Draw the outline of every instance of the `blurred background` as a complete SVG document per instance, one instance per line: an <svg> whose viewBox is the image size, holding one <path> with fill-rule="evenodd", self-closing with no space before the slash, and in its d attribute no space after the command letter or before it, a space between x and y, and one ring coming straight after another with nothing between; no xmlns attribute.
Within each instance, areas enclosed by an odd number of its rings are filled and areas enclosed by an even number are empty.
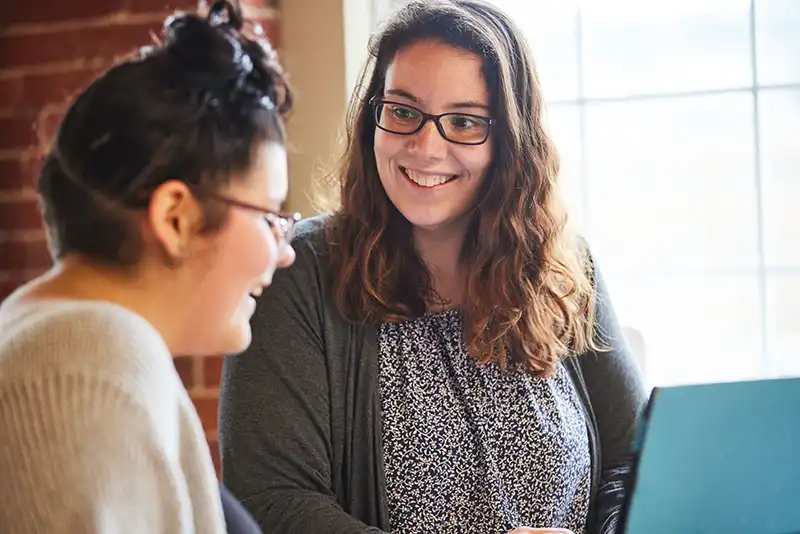
<svg viewBox="0 0 800 534"><path fill-rule="evenodd" d="M561 185L576 227L589 239L609 286L617 312L649 386L800 375L800 0L676 0L669 2L630 0L492 0L512 17L529 39L547 104L549 127L563 158ZM404 0L377 1L373 5L373 24Z"/></svg>
<svg viewBox="0 0 800 534"><path fill-rule="evenodd" d="M549 127L564 160L560 180L576 227L588 238L610 288L616 310L649 386L800 375L800 0L557 0L492 0L513 18L529 39L547 102ZM148 41L169 11L196 9L196 0L33 0L5 5L0 20L0 298L50 265L38 214L34 185L40 155L62 114L64 101L115 60ZM365 59L368 36L399 0L242 0L246 16L261 23L278 50L296 88L297 104L289 126L292 182L288 207L313 216L312 183L337 155L347 103ZM179 358L175 363L206 425L212 449L216 448L216 406L221 358Z"/></svg>
<svg viewBox="0 0 800 534"><path fill-rule="evenodd" d="M550 2L538 9L529 1L497 0L520 24L529 37L539 67L553 134L564 158L563 186L577 223L595 249L610 286L620 319L632 331L632 340L649 384L671 384L800 374L800 2L794 0L680 0L659 4L619 0L587 0L581 3Z"/></svg>
<svg viewBox="0 0 800 534"><path fill-rule="evenodd" d="M611 291L614 303L650 385L743 379L800 373L800 0L676 0L669 2L610 0L543 2L495 0L517 21L530 40L549 110L551 129L564 160L561 182L577 225L592 244Z"/></svg>

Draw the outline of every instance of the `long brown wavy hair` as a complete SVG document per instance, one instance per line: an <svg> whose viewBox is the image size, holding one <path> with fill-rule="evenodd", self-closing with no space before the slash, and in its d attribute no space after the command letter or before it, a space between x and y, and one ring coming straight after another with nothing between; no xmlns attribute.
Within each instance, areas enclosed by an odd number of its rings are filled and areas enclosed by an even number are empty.
<svg viewBox="0 0 800 534"><path fill-rule="evenodd" d="M566 229L567 218L555 186L560 160L543 124L543 104L534 64L520 31L501 11L486 3L474 0L417 0L398 10L370 42L370 58L351 103L344 157L335 175L341 203L329 222L326 236L331 247L335 301L342 314L351 322L403 322L421 316L436 299L430 275L413 244L411 225L390 202L380 182L374 156L375 123L369 99L383 92L387 68L399 50L423 39L434 40L476 53L483 59L483 72L490 91L493 119L493 158L472 213L461 258L468 279L464 309L464 337L468 352L482 362L496 362L502 367L518 363L535 375L549 375L564 355L600 348L594 329L592 273L585 247Z"/></svg>

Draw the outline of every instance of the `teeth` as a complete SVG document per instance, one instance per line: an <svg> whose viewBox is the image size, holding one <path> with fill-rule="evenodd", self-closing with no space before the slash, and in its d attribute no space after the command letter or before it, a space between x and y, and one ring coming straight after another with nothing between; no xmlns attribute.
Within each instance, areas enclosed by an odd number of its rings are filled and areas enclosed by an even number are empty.
<svg viewBox="0 0 800 534"><path fill-rule="evenodd" d="M451 175L437 175L420 173L406 168L403 168L404 172L409 179L418 185L425 187L432 187L443 184L451 180L455 176Z"/></svg>
<svg viewBox="0 0 800 534"><path fill-rule="evenodd" d="M259 297L262 295L263 291L264 288L259 286L250 293L253 297Z"/></svg>

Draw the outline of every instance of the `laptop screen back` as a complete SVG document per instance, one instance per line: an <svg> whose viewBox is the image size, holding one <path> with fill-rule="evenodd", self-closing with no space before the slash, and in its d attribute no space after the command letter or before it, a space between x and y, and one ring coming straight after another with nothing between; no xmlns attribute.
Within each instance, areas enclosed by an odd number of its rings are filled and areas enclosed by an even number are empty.
<svg viewBox="0 0 800 534"><path fill-rule="evenodd" d="M800 379L771 380L660 388L655 389L643 422L634 482L625 518L626 534L673 534L677 532L743 534L800 534Z"/></svg>

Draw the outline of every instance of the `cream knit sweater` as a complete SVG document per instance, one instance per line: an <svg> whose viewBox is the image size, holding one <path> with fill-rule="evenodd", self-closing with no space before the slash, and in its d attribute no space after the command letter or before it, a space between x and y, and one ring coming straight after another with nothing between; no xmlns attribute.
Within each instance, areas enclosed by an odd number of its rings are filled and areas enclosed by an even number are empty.
<svg viewBox="0 0 800 534"><path fill-rule="evenodd" d="M225 531L217 481L200 420L173 366L171 355L157 331L143 318L126 309L109 303L64 300L0 305L0 532L7 534L55 533L221 533Z"/></svg>

